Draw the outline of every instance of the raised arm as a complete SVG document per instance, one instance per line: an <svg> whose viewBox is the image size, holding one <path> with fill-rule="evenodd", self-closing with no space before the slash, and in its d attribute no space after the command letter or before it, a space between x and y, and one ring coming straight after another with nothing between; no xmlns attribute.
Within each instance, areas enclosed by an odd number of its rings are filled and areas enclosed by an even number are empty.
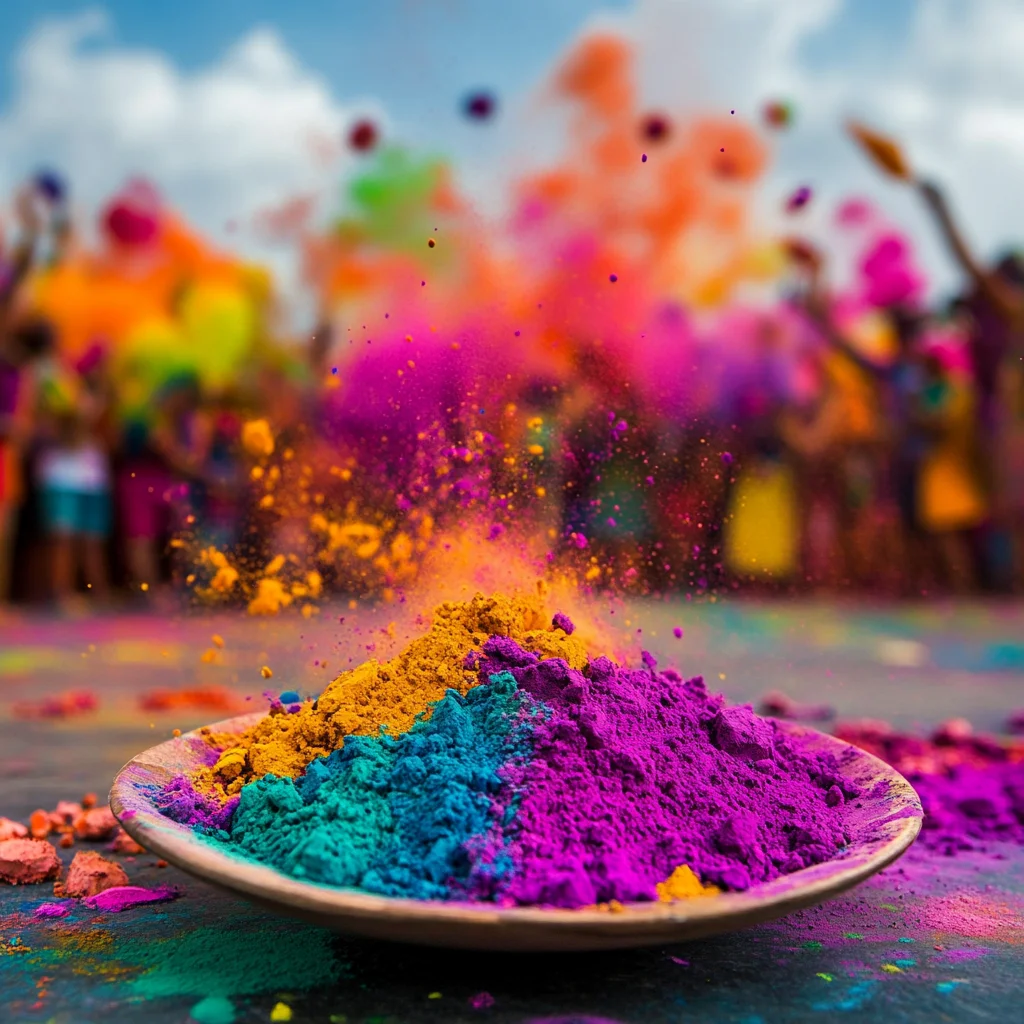
<svg viewBox="0 0 1024 1024"><path fill-rule="evenodd" d="M975 258L953 217L946 197L935 183L918 180L916 187L935 218L945 242L961 267L988 301L994 306L1002 319L1018 323L1024 314L1024 299L996 275L986 270Z"/></svg>
<svg viewBox="0 0 1024 1024"><path fill-rule="evenodd" d="M19 238L10 260L10 272L0 291L0 316L6 317L21 284L31 268L41 227L41 219L37 208L34 194L29 186L23 186L15 197L15 211L19 229Z"/></svg>
<svg viewBox="0 0 1024 1024"><path fill-rule="evenodd" d="M807 243L801 244L799 253L794 252L795 247L791 241L788 246L793 261L805 271L807 287L802 297L801 304L804 310L817 327L825 340L831 347L841 352L863 370L874 376L880 376L885 369L873 363L856 349L835 325L829 309L829 302L823 282L824 259L821 253Z"/></svg>

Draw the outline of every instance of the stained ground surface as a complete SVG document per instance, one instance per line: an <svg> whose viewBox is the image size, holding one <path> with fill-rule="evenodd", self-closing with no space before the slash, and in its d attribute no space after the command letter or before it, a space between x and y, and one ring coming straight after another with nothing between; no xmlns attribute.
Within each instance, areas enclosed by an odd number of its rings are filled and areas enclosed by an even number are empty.
<svg viewBox="0 0 1024 1024"><path fill-rule="evenodd" d="M479 1021L557 1024L655 1024L672 1021L906 1021L1007 1020L1024 995L1024 850L995 847L951 858L916 851L847 896L766 926L711 940L631 952L534 957L435 951L352 939L267 914L141 855L124 865L133 884L176 884L183 895L172 903L101 915L80 905L64 919L39 920L33 911L52 896L48 886L0 889L0 1016L3 1020L85 1024L143 1020L155 1023L288 1020L351 1024ZM220 686L251 708L268 686L314 694L341 668L370 656L385 657L417 630L409 614L355 611L342 607L311 620L127 616L71 621L15 616L0 621L0 814L25 820L32 810L93 791L103 795L119 766L144 747L227 713L200 709L144 710L138 698L154 690ZM604 607L604 627L638 656L641 645L688 674L701 673L733 700L754 700L776 688L798 701L830 704L843 717L885 718L903 729L927 728L946 718L965 715L980 729L995 730L1024 702L1024 606L974 604L873 607L821 603L696 605L681 603ZM16 717L13 707L73 690L91 690L99 703L95 711L64 719ZM275 673L268 684L259 672L265 664Z"/></svg>

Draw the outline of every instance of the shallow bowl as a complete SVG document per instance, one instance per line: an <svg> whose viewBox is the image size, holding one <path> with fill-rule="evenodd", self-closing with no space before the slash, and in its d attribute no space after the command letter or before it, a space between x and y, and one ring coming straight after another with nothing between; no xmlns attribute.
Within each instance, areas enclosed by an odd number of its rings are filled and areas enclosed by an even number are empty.
<svg viewBox="0 0 1024 1024"><path fill-rule="evenodd" d="M867 752L805 726L779 721L779 728L814 749L835 754L845 774L868 795L845 806L852 843L834 860L795 872L742 893L728 893L667 903L628 903L621 911L501 908L492 905L393 898L303 881L234 854L161 815L155 803L156 792L175 775L188 774L200 765L201 748L197 731L165 742L134 757L117 775L110 794L110 807L127 832L142 846L190 874L269 909L341 931L384 939L455 948L530 951L573 951L634 947L676 942L741 929L822 902L858 884L898 858L916 838L923 820L920 800L908 782L892 768ZM263 716L258 712L210 725L216 733L241 733Z"/></svg>

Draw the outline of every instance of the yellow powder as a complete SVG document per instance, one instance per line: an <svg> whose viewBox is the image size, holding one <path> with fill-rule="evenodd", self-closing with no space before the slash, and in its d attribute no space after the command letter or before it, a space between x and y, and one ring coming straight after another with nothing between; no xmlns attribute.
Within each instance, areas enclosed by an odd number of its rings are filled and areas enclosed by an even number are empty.
<svg viewBox="0 0 1024 1024"><path fill-rule="evenodd" d="M675 868L671 875L663 882L657 883L656 888L659 901L668 902L695 897L713 895L717 894L720 890L714 886L704 886L694 872L688 866L682 865Z"/></svg>
<svg viewBox="0 0 1024 1024"><path fill-rule="evenodd" d="M255 457L267 457L273 453L275 445L272 431L266 418L247 422L243 425L241 437L242 446L247 453Z"/></svg>
<svg viewBox="0 0 1024 1024"><path fill-rule="evenodd" d="M202 769L195 778L198 788L225 796L238 792L243 785L266 774L294 777L302 773L310 762L341 747L345 735L373 735L384 726L392 735L407 731L430 704L441 699L449 687L463 694L478 683L478 674L463 665L468 652L479 649L490 635L507 635L543 658L562 657L572 668L581 669L587 664L586 648L580 640L552 626L541 596L476 596L469 602L445 603L436 608L430 632L410 643L399 655L384 664L372 659L338 676L314 703L306 703L298 713L272 712L241 737L209 735L210 743L229 745L212 769Z"/></svg>

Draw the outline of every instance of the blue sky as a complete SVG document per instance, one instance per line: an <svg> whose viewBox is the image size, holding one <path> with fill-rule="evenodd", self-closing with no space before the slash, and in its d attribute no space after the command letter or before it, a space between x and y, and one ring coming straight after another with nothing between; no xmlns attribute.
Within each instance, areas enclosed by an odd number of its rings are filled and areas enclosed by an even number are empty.
<svg viewBox="0 0 1024 1024"><path fill-rule="evenodd" d="M71 15L95 5L109 14L112 27L108 42L121 47L155 49L167 54L183 71L194 71L215 62L232 43L256 25L272 26L292 53L310 70L324 77L337 97L376 97L406 130L422 137L434 130L445 142L463 126L457 112L457 99L468 87L487 86L503 96L519 94L535 83L579 30L595 15L627 12L635 6L630 0L518 0L514 4L495 0L308 0L292 4L276 0L180 0L172 4L132 0L109 0L93 5L73 1L40 4L37 0L5 0L0 6L0 38L8 43L8 64L18 45L44 17ZM810 67L842 66L856 53L884 61L893 54L914 10L914 0L857 0L844 4L837 18L801 46ZM8 101L12 83L8 74L0 84L0 103Z"/></svg>
<svg viewBox="0 0 1024 1024"><path fill-rule="evenodd" d="M150 3L145 0L109 0L98 5L109 13L114 27L111 40L122 46L153 48L166 52L183 70L194 70L212 63L238 38L258 24L272 26L302 63L325 78L339 97L376 96L403 121L451 116L457 97L467 88L486 84L501 93L517 91L538 78L592 12L629 9L626 0L518 0L514 3L488 0L308 0L293 4L277 0L180 0L174 4ZM70 2L43 4L31 0L5 0L0 6L0 34L12 51L44 15L65 15L82 11L88 4ZM10 81L4 81L2 99L9 95Z"/></svg>

